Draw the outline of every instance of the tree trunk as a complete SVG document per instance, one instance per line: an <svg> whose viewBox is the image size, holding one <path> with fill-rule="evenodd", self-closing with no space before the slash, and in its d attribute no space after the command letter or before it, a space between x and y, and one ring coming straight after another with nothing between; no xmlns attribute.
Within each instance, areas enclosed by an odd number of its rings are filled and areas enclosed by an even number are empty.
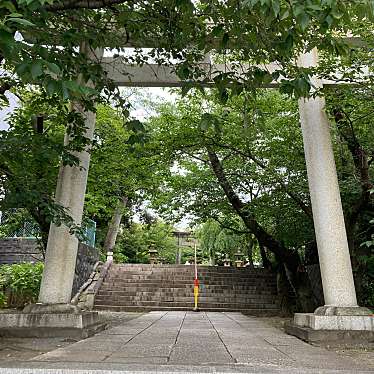
<svg viewBox="0 0 374 374"><path fill-rule="evenodd" d="M113 214L111 221L109 222L108 229L103 248L105 253L112 252L115 245L123 215L124 208L126 207L128 202L128 198L126 196L121 198L118 202Z"/></svg>
<svg viewBox="0 0 374 374"><path fill-rule="evenodd" d="M211 266L215 266L216 261L215 260L215 254L213 250L211 249L209 252L209 265Z"/></svg>
<svg viewBox="0 0 374 374"><path fill-rule="evenodd" d="M298 252L287 248L267 232L257 221L246 205L240 199L232 187L225 174L221 163L217 155L210 146L207 146L208 155L211 167L230 204L242 220L246 227L254 234L260 245L273 252L279 262L285 265L288 278L297 296L300 300L300 305L303 311L308 312L314 311L317 305L307 274L303 272L303 267ZM301 272L304 274L299 274Z"/></svg>
<svg viewBox="0 0 374 374"><path fill-rule="evenodd" d="M262 259L262 264L265 269L270 270L272 269L272 265L268 258L267 257L266 251L264 246L260 244L259 243L261 259Z"/></svg>
<svg viewBox="0 0 374 374"><path fill-rule="evenodd" d="M247 248L247 255L248 259L249 267L253 268L254 267L253 260L253 253L254 241L252 235L250 235L249 240L249 242Z"/></svg>

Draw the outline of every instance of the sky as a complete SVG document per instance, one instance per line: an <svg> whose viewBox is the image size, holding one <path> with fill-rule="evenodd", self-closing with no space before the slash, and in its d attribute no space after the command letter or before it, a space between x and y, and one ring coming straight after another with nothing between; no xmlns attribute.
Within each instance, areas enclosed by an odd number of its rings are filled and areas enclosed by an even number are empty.
<svg viewBox="0 0 374 374"><path fill-rule="evenodd" d="M8 97L9 101L9 106L2 108L0 108L0 130L4 130L8 128L7 122L6 119L9 113L10 114L16 106L17 104L17 99L15 95L8 93L5 95Z"/></svg>

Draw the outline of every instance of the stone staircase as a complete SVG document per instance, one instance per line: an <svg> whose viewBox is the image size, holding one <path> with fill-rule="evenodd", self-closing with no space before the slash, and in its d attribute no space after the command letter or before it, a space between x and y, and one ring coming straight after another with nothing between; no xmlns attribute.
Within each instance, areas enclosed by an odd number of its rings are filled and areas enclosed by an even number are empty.
<svg viewBox="0 0 374 374"><path fill-rule="evenodd" d="M127 311L176 310L191 310L193 306L193 289L194 267L190 265L160 265L138 264L113 264L109 270L95 297L94 308L98 310ZM243 268L198 266L200 286L199 301L199 309L206 311L238 311L249 314L266 315L278 313L276 290L276 281L275 276L264 269L255 269Z"/></svg>

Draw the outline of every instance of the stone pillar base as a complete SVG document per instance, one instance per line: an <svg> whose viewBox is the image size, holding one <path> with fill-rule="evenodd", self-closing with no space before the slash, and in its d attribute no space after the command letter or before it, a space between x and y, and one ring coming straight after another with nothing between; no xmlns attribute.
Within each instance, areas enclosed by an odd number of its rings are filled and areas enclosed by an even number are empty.
<svg viewBox="0 0 374 374"><path fill-rule="evenodd" d="M315 313L295 313L293 322L285 326L286 332L310 343L327 344L335 344L339 345L343 344L358 343L374 342L374 315L368 309L359 307L351 308L329 307L325 306L317 309Z"/></svg>
<svg viewBox="0 0 374 374"><path fill-rule="evenodd" d="M302 327L308 327L315 330L359 330L374 331L374 315L318 315L311 313L295 313L294 318L294 325Z"/></svg>
<svg viewBox="0 0 374 374"><path fill-rule="evenodd" d="M344 307L330 306L326 305L320 307L315 310L314 314L320 316L368 316L373 315L373 313L370 309L363 307Z"/></svg>
<svg viewBox="0 0 374 374"><path fill-rule="evenodd" d="M54 304L34 303L36 304L31 304L26 306L23 310L24 313L46 313L44 314L53 313L69 313L78 314L82 312L80 308L78 306L71 304Z"/></svg>
<svg viewBox="0 0 374 374"><path fill-rule="evenodd" d="M104 329L107 325L101 321L97 312L67 312L37 311L34 309L31 313L21 312L0 312L0 336L15 337L68 337L80 339L86 338Z"/></svg>

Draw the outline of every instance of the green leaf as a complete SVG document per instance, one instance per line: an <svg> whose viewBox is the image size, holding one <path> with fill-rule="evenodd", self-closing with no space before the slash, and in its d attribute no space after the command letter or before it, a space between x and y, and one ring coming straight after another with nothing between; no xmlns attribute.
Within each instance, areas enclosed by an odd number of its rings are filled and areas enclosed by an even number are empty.
<svg viewBox="0 0 374 374"><path fill-rule="evenodd" d="M11 22L21 24L27 26L32 26L30 27L36 26L35 24L25 19L21 18L7 18L7 23L8 21Z"/></svg>
<svg viewBox="0 0 374 374"><path fill-rule="evenodd" d="M203 113L202 117L201 118L199 126L202 131L207 131L211 126L213 123L213 118L212 114L208 113Z"/></svg>
<svg viewBox="0 0 374 374"><path fill-rule="evenodd" d="M311 20L309 15L306 13L302 13L300 17L298 17L297 21L300 26L300 28L303 30L301 31L305 31L308 26L309 25Z"/></svg>
<svg viewBox="0 0 374 374"><path fill-rule="evenodd" d="M22 63L18 65L17 65L15 70L17 74L22 75L29 69L30 62L28 61Z"/></svg>
<svg viewBox="0 0 374 374"><path fill-rule="evenodd" d="M343 17L343 13L339 12L339 10L335 7L334 7L331 12L330 14L336 19L339 19Z"/></svg>
<svg viewBox="0 0 374 374"><path fill-rule="evenodd" d="M56 75L60 75L61 74L61 70L59 66L57 64L50 62L46 61L46 65L49 71Z"/></svg>
<svg viewBox="0 0 374 374"><path fill-rule="evenodd" d="M306 78L302 77L295 80L295 90L299 97L304 97L308 96L310 89L311 88L310 83Z"/></svg>
<svg viewBox="0 0 374 374"><path fill-rule="evenodd" d="M16 12L16 8L12 2L10 1L4 1L0 3L0 8L7 9L11 12Z"/></svg>
<svg viewBox="0 0 374 374"><path fill-rule="evenodd" d="M127 126L129 129L130 130L134 131L135 133L144 132L145 130L144 124L138 120L131 120L127 122Z"/></svg>
<svg viewBox="0 0 374 374"><path fill-rule="evenodd" d="M14 37L12 33L4 30L2 29L0 29L0 44L11 44L15 43Z"/></svg>
<svg viewBox="0 0 374 374"><path fill-rule="evenodd" d="M280 19L283 20L289 17L290 13L288 9L281 15Z"/></svg>
<svg viewBox="0 0 374 374"><path fill-rule="evenodd" d="M189 66L186 64L181 64L177 69L177 74L180 78L181 80L185 80L189 78L191 74Z"/></svg>
<svg viewBox="0 0 374 374"><path fill-rule="evenodd" d="M306 6L308 7L307 8L312 10L321 11L324 9L319 5L317 4L310 4Z"/></svg>
<svg viewBox="0 0 374 374"><path fill-rule="evenodd" d="M50 96L58 92L59 91L57 82L53 80L51 80L47 83L46 90L47 92Z"/></svg>
<svg viewBox="0 0 374 374"><path fill-rule="evenodd" d="M31 63L31 69L30 69L33 80L37 78L43 74L43 65L41 60L37 60Z"/></svg>
<svg viewBox="0 0 374 374"><path fill-rule="evenodd" d="M298 4L296 4L295 6L294 4L293 10L294 16L297 17L300 15L305 14L305 9L302 5Z"/></svg>
<svg viewBox="0 0 374 374"><path fill-rule="evenodd" d="M272 2L272 6L274 13L276 17L279 15L280 11L280 4L279 0L273 0Z"/></svg>
<svg viewBox="0 0 374 374"><path fill-rule="evenodd" d="M192 86L188 84L184 84L182 87L181 91L182 97L185 97L192 88Z"/></svg>

